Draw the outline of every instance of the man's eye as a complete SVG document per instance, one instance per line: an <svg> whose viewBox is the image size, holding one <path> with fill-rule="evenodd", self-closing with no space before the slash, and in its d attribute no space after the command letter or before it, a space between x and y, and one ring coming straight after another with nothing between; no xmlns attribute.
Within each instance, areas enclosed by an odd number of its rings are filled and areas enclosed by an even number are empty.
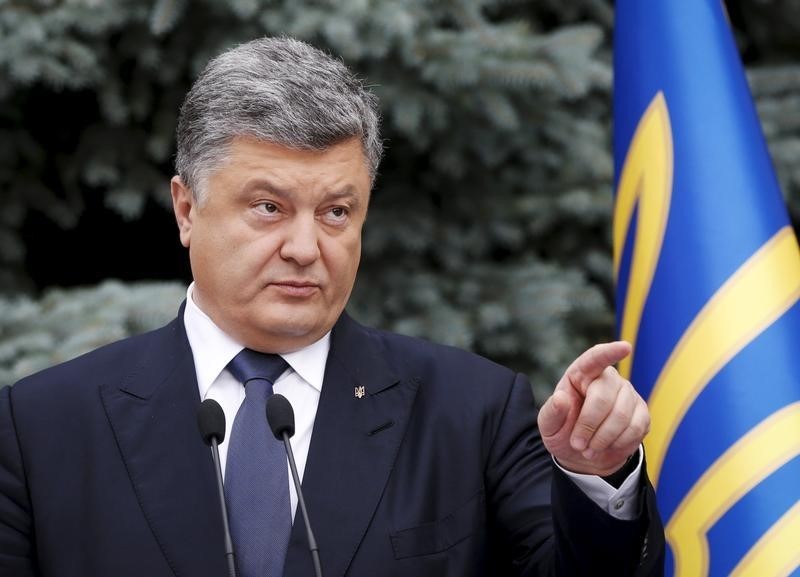
<svg viewBox="0 0 800 577"><path fill-rule="evenodd" d="M339 225L347 222L349 215L349 211L347 207L339 206L329 208L325 217L330 223Z"/></svg>
<svg viewBox="0 0 800 577"><path fill-rule="evenodd" d="M275 204L267 202L263 202L259 206L264 212L269 213L274 213L278 211L278 207Z"/></svg>

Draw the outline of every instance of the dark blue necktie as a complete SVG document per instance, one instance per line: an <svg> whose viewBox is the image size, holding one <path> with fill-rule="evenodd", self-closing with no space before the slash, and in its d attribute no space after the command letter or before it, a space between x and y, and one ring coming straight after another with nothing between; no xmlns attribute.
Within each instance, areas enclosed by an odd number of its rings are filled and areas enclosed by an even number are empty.
<svg viewBox="0 0 800 577"><path fill-rule="evenodd" d="M281 577L291 529L291 516L286 456L282 445L269 430L265 412L266 400L273 392L273 383L289 365L278 355L264 354L245 348L226 367L245 387L246 396L235 417L228 449L225 477L225 491L231 530L240 577Z"/></svg>

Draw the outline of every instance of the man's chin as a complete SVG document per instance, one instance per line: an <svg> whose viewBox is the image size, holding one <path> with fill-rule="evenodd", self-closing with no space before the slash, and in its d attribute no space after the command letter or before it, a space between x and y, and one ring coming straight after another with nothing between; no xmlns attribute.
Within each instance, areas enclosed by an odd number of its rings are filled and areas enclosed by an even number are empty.
<svg viewBox="0 0 800 577"><path fill-rule="evenodd" d="M267 338L280 342L289 343L296 350L315 342L331 329L335 319L331 321L329 326L321 322L321 315L293 315L289 310L286 314L274 313L265 318L259 319L257 330Z"/></svg>

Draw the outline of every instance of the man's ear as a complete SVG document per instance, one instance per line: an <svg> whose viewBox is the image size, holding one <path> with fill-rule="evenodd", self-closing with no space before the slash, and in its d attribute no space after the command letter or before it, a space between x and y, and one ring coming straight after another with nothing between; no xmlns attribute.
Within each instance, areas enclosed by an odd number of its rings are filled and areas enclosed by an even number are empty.
<svg viewBox="0 0 800 577"><path fill-rule="evenodd" d="M187 248L190 246L190 242L193 218L195 213L195 200L191 190L182 180L177 174L171 180L171 193L174 213L179 230L180 241L183 246Z"/></svg>

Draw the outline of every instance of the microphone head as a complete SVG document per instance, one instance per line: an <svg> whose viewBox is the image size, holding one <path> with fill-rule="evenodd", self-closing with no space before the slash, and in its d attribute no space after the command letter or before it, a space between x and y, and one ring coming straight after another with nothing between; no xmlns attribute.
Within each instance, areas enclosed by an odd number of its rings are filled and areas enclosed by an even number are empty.
<svg viewBox="0 0 800 577"><path fill-rule="evenodd" d="M207 399L203 401L198 409L197 418L199 429L202 437L205 443L210 446L213 438L216 438L218 444L223 442L225 435L225 415L219 403L212 399Z"/></svg>
<svg viewBox="0 0 800 577"><path fill-rule="evenodd" d="M283 433L287 432L289 437L293 436L295 427L294 414L293 409L289 401L282 394L274 394L268 397L266 407L266 416L270 427L275 437L279 440L283 440Z"/></svg>

